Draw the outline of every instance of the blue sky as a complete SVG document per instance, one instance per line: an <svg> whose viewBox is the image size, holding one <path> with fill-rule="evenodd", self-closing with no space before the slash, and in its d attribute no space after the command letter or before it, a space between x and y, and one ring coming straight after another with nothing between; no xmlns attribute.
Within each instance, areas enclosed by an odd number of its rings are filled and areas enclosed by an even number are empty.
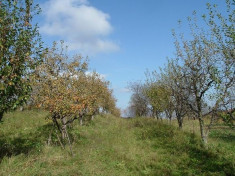
<svg viewBox="0 0 235 176"><path fill-rule="evenodd" d="M35 18L39 24L42 38L46 46L51 46L53 41L64 40L71 50L71 53L78 53L89 57L90 61L90 70L94 70L105 76L105 79L111 81L111 87L114 91L114 95L118 101L117 106L123 109L127 107L131 93L127 88L128 82L136 81L145 79L144 73L147 69L152 70L157 69L165 64L167 60L166 58L174 56L174 47L171 32L173 28L177 28L178 20L186 21L186 18L192 14L193 10L197 10L198 14L202 14L206 12L206 2L212 2L217 4L223 8L224 4L224 0L211 0L207 1L203 0L36 0L36 3L39 3L42 9L42 13L39 17ZM187 31L187 27L182 29Z"/></svg>

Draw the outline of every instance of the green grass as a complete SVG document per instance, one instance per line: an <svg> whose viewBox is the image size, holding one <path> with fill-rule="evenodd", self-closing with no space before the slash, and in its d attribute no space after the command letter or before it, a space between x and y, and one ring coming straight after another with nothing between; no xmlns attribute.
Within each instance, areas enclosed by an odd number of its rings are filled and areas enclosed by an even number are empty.
<svg viewBox="0 0 235 176"><path fill-rule="evenodd" d="M235 163L234 158L234 131L227 129L214 129L211 134L208 149L202 148L198 135L190 132L189 125L184 128L188 129L184 131L179 131L174 125L170 125L150 119L143 118L131 119L124 119L116 118L110 115L102 116L97 116L94 121L83 126L79 126L77 121L69 132L73 142L73 146L74 157L70 156L68 145L64 151L60 146L54 133L52 133L52 142L48 146L48 138L52 128L52 124L45 119L48 113L36 111L26 111L6 114L4 118L4 123L0 124L0 175L6 176L11 175L13 176L18 175L26 176L39 175L59 175L63 176L70 175L77 175L124 176L128 175L132 176L145 175L234 175L235 171L234 166Z"/></svg>
<svg viewBox="0 0 235 176"><path fill-rule="evenodd" d="M210 146L222 149L223 151L227 151L228 155L226 156L232 158L235 160L235 129L233 129L226 125L224 125L224 122L220 121L219 121L213 125L210 131L208 141ZM183 127L183 131L195 134L195 135L200 136L200 134L199 123L197 119L195 120L191 120L185 119L184 122ZM173 119L172 124L173 126L178 127L177 121ZM208 120L206 120L206 124L208 124L211 122ZM166 121L165 123L170 123Z"/></svg>

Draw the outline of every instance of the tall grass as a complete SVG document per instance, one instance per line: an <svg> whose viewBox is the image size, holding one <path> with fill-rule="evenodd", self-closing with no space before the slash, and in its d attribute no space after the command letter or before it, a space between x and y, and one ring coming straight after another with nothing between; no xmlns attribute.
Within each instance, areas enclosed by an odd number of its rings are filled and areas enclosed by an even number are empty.
<svg viewBox="0 0 235 176"><path fill-rule="evenodd" d="M67 147L64 151L60 146L56 137L52 131L52 125L49 121L45 120L47 113L39 111L26 111L24 112L16 112L7 114L4 118L4 123L0 124L0 175L22 175L26 176L39 175L82 175L123 176L128 175L132 176L145 175L234 175L234 150L227 150L226 147L230 149L234 140L231 138L226 139L221 148L217 146L221 143L217 140L216 145L210 145L208 149L202 148L198 135L187 131L181 131L172 125L169 125L163 122L158 122L152 119L140 118L127 120L114 117L110 115L97 116L94 121L83 126L79 126L77 121L69 131L73 141L73 145L74 157L71 156ZM218 130L216 133L222 134ZM213 139L213 132L211 137Z"/></svg>

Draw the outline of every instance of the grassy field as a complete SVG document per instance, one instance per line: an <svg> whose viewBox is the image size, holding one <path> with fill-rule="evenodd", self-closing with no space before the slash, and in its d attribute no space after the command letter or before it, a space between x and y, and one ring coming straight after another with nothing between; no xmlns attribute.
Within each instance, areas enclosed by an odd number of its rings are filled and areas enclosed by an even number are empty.
<svg viewBox="0 0 235 176"><path fill-rule="evenodd" d="M101 116L97 116L94 121L83 126L79 126L77 122L69 132L73 142L73 146L74 157L71 157L68 146L65 150L61 148L54 133L52 133L50 145L48 139L52 131L52 124L44 118L47 116L47 112L31 111L25 111L23 112L16 112L5 115L4 122L0 124L0 176L15 176L20 175L24 176L43 175L59 175L63 176L70 175L77 175L124 176L128 175L132 176L145 175L216 175L234 175L235 171L235 134L234 130L221 127L212 130L210 137L208 149L202 148L197 132L191 133L197 129L197 121L185 121L185 127L183 131L179 131L175 126L175 121L172 126L164 122L158 122L153 119L140 118L134 119L124 119L116 118L110 115Z"/></svg>

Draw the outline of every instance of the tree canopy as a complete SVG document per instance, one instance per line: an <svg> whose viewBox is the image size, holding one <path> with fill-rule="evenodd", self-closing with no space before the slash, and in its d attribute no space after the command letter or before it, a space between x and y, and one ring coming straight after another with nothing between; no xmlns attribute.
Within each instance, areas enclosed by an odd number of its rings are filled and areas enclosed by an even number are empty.
<svg viewBox="0 0 235 176"><path fill-rule="evenodd" d="M8 0L4 0L0 2L0 120L2 119L3 113L9 110L14 109L18 106L25 102L29 97L29 92L31 91L31 87L29 81L29 76L32 72L41 59L42 50L42 43L39 36L38 27L32 23L33 16L39 13L40 9L39 10L38 6L33 7L31 0L24 0L16 1Z"/></svg>

